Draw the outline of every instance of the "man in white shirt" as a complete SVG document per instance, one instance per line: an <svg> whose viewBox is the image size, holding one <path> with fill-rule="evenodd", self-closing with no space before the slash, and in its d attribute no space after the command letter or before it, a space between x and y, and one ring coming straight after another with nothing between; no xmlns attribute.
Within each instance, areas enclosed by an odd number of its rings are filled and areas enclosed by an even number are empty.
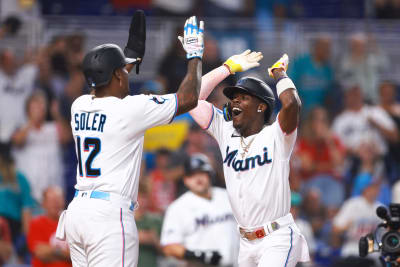
<svg viewBox="0 0 400 267"><path fill-rule="evenodd" d="M204 154L194 154L185 164L185 170L184 183L189 190L170 205L167 209L163 224L161 239L161 243L165 255L188 261L186 266L206 266L210 265L227 266L233 266L237 257L239 236L237 230L237 224L233 216L226 190L216 187L212 187L211 183L212 177L214 172L208 159Z"/></svg>

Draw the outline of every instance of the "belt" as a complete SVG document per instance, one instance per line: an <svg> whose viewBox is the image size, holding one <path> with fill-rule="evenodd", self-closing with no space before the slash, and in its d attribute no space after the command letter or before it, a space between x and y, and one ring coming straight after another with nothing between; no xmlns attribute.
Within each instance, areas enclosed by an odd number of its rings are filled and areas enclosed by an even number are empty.
<svg viewBox="0 0 400 267"><path fill-rule="evenodd" d="M95 199L99 199L109 201L111 201L111 193L107 192L99 191L90 191L92 190L84 191L76 190L74 196L75 197L86 197ZM130 201L129 209L132 211L134 210L135 206L134 202ZM119 196L117 197L121 198L123 197Z"/></svg>
<svg viewBox="0 0 400 267"><path fill-rule="evenodd" d="M241 237L249 241L252 241L256 239L261 239L275 231L290 224L294 222L292 215L290 213L288 214L275 220L276 221L269 222L259 227L252 228L251 230L239 226L239 230Z"/></svg>

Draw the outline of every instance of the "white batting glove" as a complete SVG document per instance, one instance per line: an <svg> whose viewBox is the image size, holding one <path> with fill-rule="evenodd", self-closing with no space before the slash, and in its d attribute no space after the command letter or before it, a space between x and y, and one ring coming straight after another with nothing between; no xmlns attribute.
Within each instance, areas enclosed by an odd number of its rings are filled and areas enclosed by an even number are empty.
<svg viewBox="0 0 400 267"><path fill-rule="evenodd" d="M289 63L289 58L287 54L286 53L277 61L269 68L268 69L269 76L273 77L273 75L272 71L275 69L280 69L278 68L285 70L283 71L287 71L287 70Z"/></svg>
<svg viewBox="0 0 400 267"><path fill-rule="evenodd" d="M201 59L203 55L204 47L204 39L203 35L204 29L204 22L200 20L200 24L198 27L196 18L197 17L193 16L186 20L184 28L184 36L177 36L187 54L187 59L191 59L196 57Z"/></svg>
<svg viewBox="0 0 400 267"><path fill-rule="evenodd" d="M249 49L238 55L234 55L229 58L224 63L224 65L228 67L230 71L231 74L235 74L237 72L241 72L246 71L252 68L260 66L259 60L260 61L263 57L263 56L261 52L252 52Z"/></svg>

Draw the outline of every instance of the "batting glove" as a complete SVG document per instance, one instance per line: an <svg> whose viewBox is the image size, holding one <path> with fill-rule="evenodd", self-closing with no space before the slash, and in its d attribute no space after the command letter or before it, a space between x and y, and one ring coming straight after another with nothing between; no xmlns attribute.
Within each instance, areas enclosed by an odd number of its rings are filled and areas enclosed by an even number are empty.
<svg viewBox="0 0 400 267"><path fill-rule="evenodd" d="M275 69L283 69L285 71L287 70L289 62L289 58L287 54L285 54L269 68L268 69L269 76L273 77L273 75L272 71Z"/></svg>
<svg viewBox="0 0 400 267"><path fill-rule="evenodd" d="M238 55L234 55L229 58L225 61L224 65L228 67L230 71L231 74L235 74L237 72L241 72L246 71L252 68L260 66L259 60L260 61L263 57L263 56L261 52L253 52L249 49Z"/></svg>
<svg viewBox="0 0 400 267"><path fill-rule="evenodd" d="M198 27L196 18L197 17L193 16L186 20L184 28L184 36L177 36L187 54L187 59L198 58L202 59L204 48L204 39L203 35L204 29L204 22L200 20L200 24Z"/></svg>

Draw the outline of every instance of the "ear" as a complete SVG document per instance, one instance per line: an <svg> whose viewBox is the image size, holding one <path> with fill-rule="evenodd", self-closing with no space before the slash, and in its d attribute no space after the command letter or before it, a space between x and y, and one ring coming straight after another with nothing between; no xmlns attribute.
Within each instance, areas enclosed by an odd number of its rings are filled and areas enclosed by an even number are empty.
<svg viewBox="0 0 400 267"><path fill-rule="evenodd" d="M122 70L123 69L119 68L115 70L114 73L118 80L121 80L122 78Z"/></svg>
<svg viewBox="0 0 400 267"><path fill-rule="evenodd" d="M259 111L262 113L264 113L266 111L267 107L268 106L264 103L260 103L257 108L257 111L261 110Z"/></svg>

